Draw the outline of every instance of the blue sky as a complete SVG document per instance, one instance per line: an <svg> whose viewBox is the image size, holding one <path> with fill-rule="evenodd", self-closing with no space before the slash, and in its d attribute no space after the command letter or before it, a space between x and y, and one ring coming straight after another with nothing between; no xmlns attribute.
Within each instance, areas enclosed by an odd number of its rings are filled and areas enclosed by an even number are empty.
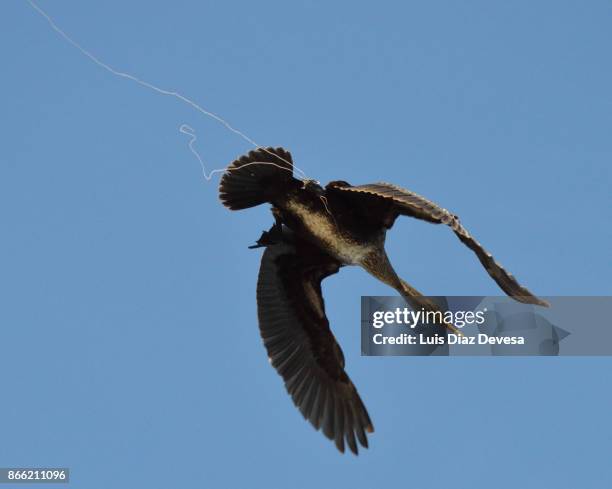
<svg viewBox="0 0 612 489"><path fill-rule="evenodd" d="M0 274L0 466L70 466L74 488L140 487L307 488L317 487L600 488L612 486L609 358L376 358L359 356L359 297L393 292L358 269L347 269L323 283L329 316L347 359L347 369L361 393L376 426L370 448L357 458L338 454L332 444L300 418L267 360L256 324L255 284L261 251L246 249L272 221L265 207L232 214L218 203L216 179L206 184L178 126L186 122L198 132L197 146L210 169L222 167L250 148L246 142L176 99L159 95L97 67L59 37L24 0L3 1L0 25L1 89ZM109 64L170 90L176 90L223 117L261 144L287 147L299 167L317 180L391 181L423 194L460 215L465 226L528 287L540 295L611 295L612 141L611 3L602 1L432 2L118 2L65 1L39 2L72 37ZM426 294L491 295L499 292L473 256L448 230L404 219L388 235L388 250L399 274Z"/></svg>

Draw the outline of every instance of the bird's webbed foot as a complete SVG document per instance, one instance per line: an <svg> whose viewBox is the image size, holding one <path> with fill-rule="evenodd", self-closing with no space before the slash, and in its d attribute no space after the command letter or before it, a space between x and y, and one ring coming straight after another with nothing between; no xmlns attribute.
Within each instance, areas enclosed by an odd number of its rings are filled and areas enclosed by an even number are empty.
<svg viewBox="0 0 612 489"><path fill-rule="evenodd" d="M283 235L282 224L277 220L273 226L267 231L263 231L261 237L257 240L255 245L252 245L247 248L254 249L262 247L265 247L280 243L282 241Z"/></svg>

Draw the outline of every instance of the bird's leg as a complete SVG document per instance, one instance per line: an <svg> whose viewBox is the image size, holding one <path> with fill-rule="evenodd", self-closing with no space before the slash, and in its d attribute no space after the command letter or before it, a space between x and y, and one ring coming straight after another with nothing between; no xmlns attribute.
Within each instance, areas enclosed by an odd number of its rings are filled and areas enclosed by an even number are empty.
<svg viewBox="0 0 612 489"><path fill-rule="evenodd" d="M424 309L425 311L442 312L438 306L434 302L427 298L399 277L393 268L384 250L377 250L366 256L361 265L366 271L386 284L394 288L410 305L414 310ZM463 336L463 334L451 323L442 320L445 327L453 333Z"/></svg>
<svg viewBox="0 0 612 489"><path fill-rule="evenodd" d="M249 249L254 249L269 246L278 243L282 241L282 226L281 222L277 219L275 219L275 222L272 226L269 231L263 231L261 237L257 240L255 245L248 246Z"/></svg>

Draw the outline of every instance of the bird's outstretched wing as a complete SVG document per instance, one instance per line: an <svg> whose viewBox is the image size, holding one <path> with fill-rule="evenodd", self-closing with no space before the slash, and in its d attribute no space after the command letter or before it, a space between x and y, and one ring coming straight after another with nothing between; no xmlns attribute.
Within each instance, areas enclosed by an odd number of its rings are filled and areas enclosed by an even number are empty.
<svg viewBox="0 0 612 489"><path fill-rule="evenodd" d="M268 244L262 258L257 287L258 316L261 335L271 363L283 378L287 391L303 415L317 430L321 428L324 434L334 441L339 451L344 452L345 442L353 453L358 454L357 439L364 448L368 446L366 432L373 432L373 427L366 409L355 387L344 370L344 356L331 331L325 312L321 289L322 279L338 271L340 264L334 259L310 244L293 237L274 244Z"/></svg>
<svg viewBox="0 0 612 489"><path fill-rule="evenodd" d="M335 185L333 181L326 189L332 192L337 191L349 196L354 204L361 205L366 209L373 204L386 211L381 215L381 224L390 227L398 215L404 215L438 224L442 223L450 226L459 239L474 252L488 273L506 294L521 302L540 305L548 307L549 303L534 295L526 288L519 284L515 277L504 269L493 257L461 224L458 217L435 203L415 193L389 183L378 183L355 186L351 186L342 181Z"/></svg>

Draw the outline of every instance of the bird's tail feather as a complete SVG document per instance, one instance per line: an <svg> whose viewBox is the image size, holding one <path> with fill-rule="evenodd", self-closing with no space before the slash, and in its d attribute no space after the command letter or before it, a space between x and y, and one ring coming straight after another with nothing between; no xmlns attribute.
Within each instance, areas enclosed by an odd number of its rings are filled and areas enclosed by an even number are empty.
<svg viewBox="0 0 612 489"><path fill-rule="evenodd" d="M231 163L221 179L219 190L220 199L225 206L232 210L238 210L253 207L266 202L270 202L275 190L282 188L284 184L293 180L293 166L291 154L282 148L270 148L260 148L252 151Z"/></svg>

